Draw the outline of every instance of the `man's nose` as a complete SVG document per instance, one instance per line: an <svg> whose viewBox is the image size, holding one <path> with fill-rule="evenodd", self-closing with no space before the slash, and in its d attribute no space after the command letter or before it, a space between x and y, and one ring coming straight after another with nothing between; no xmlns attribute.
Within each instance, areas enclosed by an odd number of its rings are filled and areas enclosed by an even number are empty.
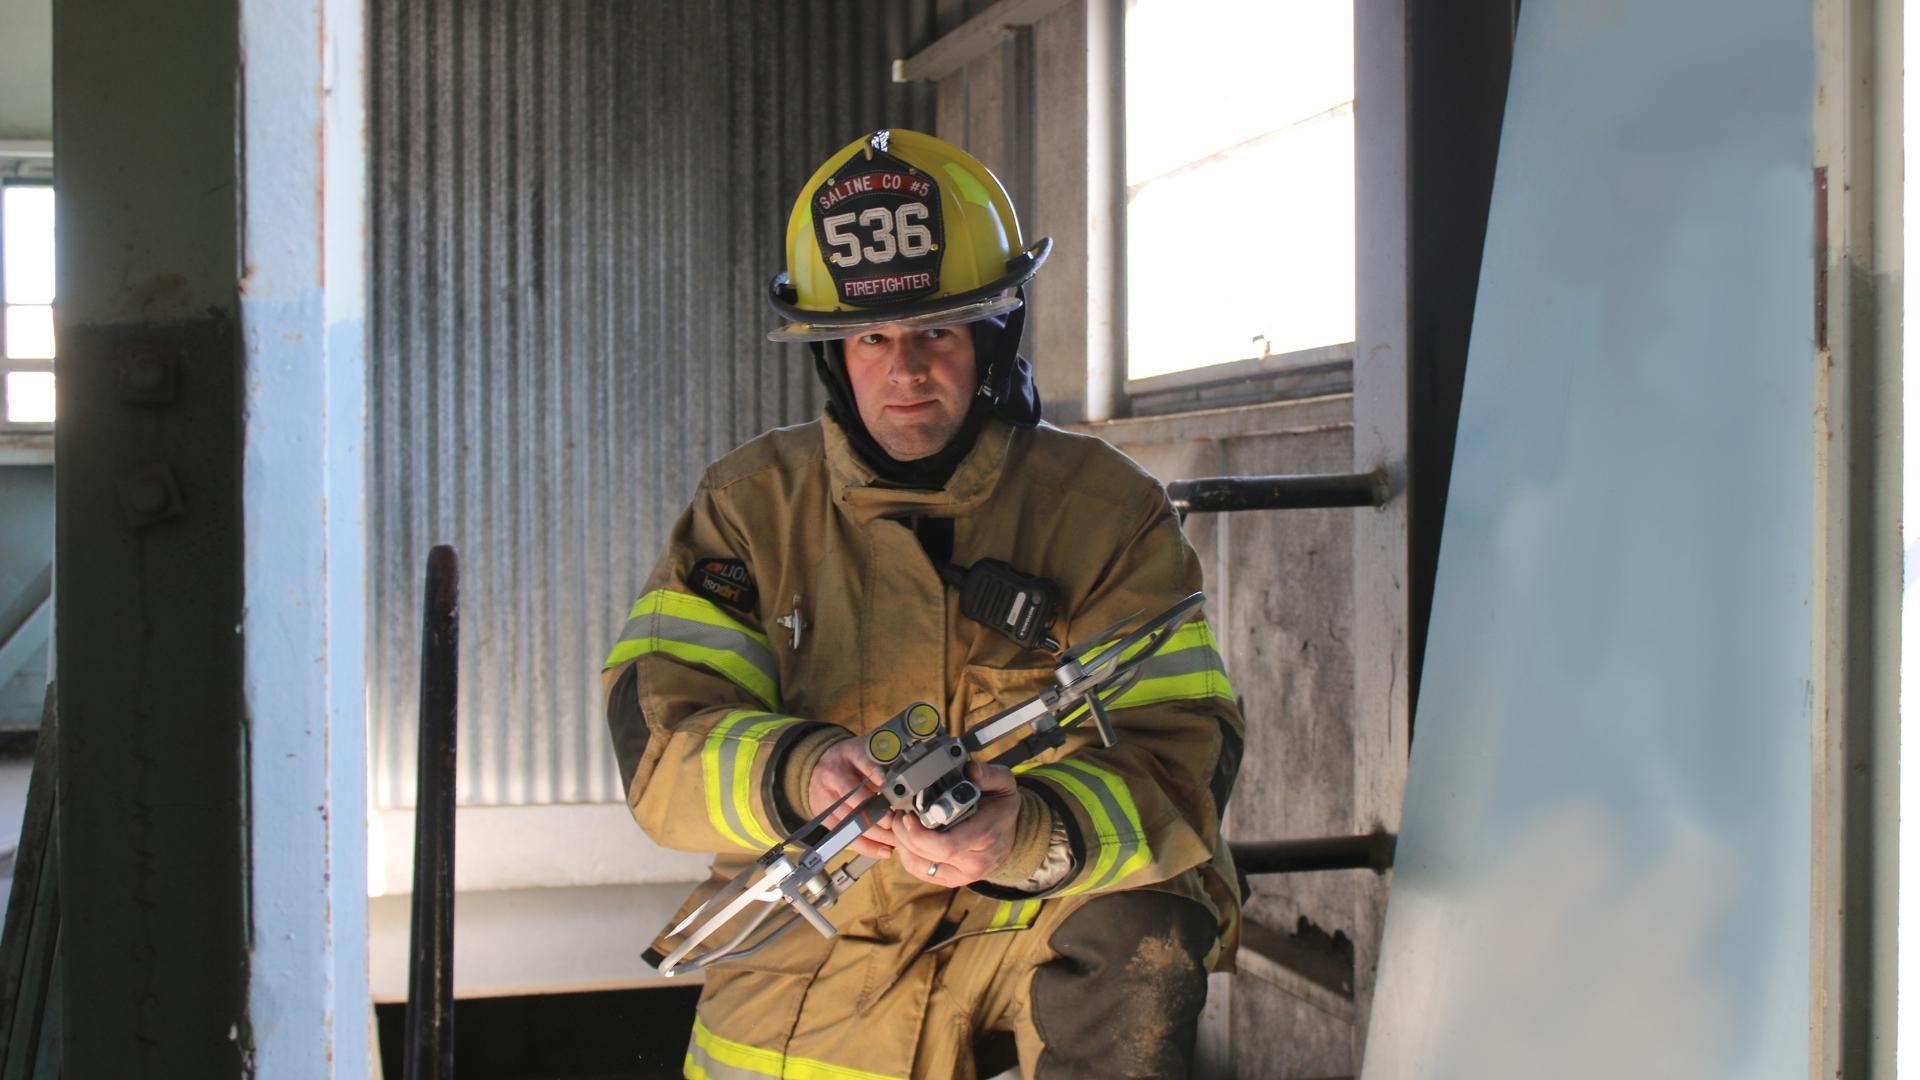
<svg viewBox="0 0 1920 1080"><path fill-rule="evenodd" d="M904 381L920 381L925 379L930 368L930 360L923 347L917 340L909 339L901 344L900 348L894 354L889 373L894 379Z"/></svg>

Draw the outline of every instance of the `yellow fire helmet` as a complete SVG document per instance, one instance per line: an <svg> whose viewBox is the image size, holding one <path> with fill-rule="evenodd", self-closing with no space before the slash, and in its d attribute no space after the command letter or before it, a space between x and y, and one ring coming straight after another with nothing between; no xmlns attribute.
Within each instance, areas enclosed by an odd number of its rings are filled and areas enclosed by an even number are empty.
<svg viewBox="0 0 1920 1080"><path fill-rule="evenodd" d="M914 326L954 325L1009 312L1023 304L1019 288L1034 275L1052 247L1048 238L1024 248L1014 208L999 180L973 156L941 139L904 129L888 129L858 138L827 159L808 181L794 204L787 227L788 270L774 276L769 288L769 302L786 323L767 335L774 341L825 341L896 323Z"/></svg>

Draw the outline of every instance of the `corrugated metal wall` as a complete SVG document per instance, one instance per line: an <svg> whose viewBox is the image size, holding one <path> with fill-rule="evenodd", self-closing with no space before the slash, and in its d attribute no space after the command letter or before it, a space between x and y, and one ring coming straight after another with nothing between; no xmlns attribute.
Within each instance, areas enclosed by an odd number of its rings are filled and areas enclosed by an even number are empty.
<svg viewBox="0 0 1920 1080"><path fill-rule="evenodd" d="M798 187L825 155L868 127L932 127L931 88L892 85L888 65L931 39L931 4L878 1L673 3L636 0L373 0L371 26L372 249L369 730L373 801L382 808L413 805L421 568L430 545L450 541L462 554L460 801L469 806L611 800L622 795L601 715L596 672L664 536L706 463L765 428L814 417L821 401L803 348L766 343L765 279L781 264L785 216Z"/></svg>

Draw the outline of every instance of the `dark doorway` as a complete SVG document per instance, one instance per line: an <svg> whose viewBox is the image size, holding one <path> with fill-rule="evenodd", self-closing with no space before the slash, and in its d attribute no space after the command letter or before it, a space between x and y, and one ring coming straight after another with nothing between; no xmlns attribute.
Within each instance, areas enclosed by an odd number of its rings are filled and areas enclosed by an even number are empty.
<svg viewBox="0 0 1920 1080"><path fill-rule="evenodd" d="M455 1064L461 1078L554 1078L560 1080L650 1080L680 1077L699 986L459 1000L454 1006ZM405 1005L395 1004L376 1006L380 1057L385 1077L396 1080L403 1076Z"/></svg>

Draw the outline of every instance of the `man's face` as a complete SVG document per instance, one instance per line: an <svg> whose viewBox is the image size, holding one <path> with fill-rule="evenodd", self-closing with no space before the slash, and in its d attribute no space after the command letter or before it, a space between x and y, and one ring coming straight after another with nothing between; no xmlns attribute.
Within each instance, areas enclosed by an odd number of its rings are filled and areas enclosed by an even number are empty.
<svg viewBox="0 0 1920 1080"><path fill-rule="evenodd" d="M843 340L847 372L860 415L870 433L888 454L899 461L918 460L940 451L957 434L963 424L978 384L972 335L965 326L915 329L893 323Z"/></svg>

